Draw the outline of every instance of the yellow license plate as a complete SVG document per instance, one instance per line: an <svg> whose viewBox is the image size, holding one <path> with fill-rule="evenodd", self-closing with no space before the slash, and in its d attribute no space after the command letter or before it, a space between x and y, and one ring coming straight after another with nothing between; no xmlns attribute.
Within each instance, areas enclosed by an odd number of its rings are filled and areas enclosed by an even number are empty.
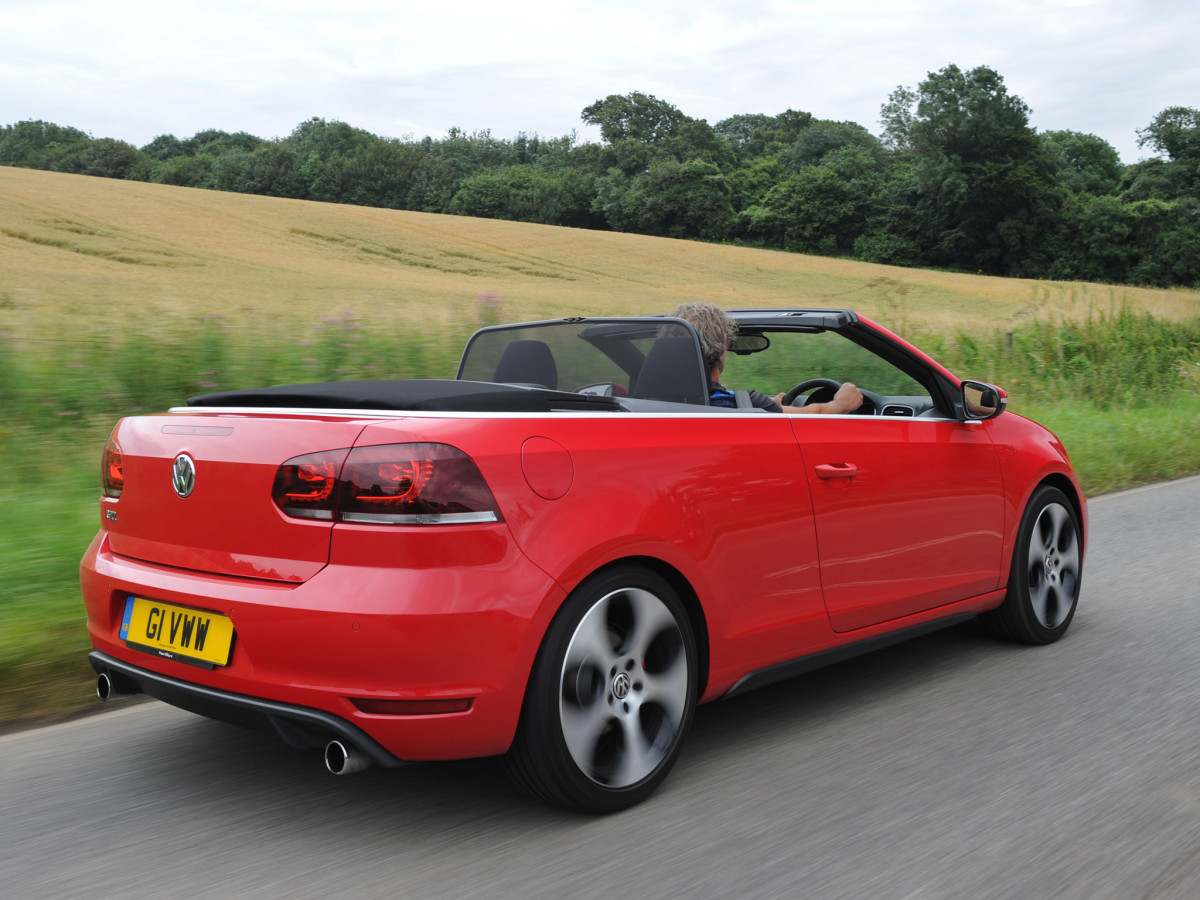
<svg viewBox="0 0 1200 900"><path fill-rule="evenodd" d="M232 620L220 614L129 596L126 603L120 635L128 646L165 658L206 667L228 664L233 645L234 631Z"/></svg>

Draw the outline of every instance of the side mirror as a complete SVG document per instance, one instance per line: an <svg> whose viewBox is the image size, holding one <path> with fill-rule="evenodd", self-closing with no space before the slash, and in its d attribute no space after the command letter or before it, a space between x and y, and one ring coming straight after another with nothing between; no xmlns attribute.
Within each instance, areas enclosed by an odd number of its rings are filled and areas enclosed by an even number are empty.
<svg viewBox="0 0 1200 900"><path fill-rule="evenodd" d="M1001 414L1007 406L1007 397L1001 389L987 383L972 381L964 381L961 385L962 408L966 418L970 420L983 420L993 418Z"/></svg>

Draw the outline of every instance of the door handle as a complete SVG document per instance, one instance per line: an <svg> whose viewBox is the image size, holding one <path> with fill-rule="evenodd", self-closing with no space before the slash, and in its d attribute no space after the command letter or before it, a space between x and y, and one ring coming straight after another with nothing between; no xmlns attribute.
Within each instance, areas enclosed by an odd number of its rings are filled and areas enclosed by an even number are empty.
<svg viewBox="0 0 1200 900"><path fill-rule="evenodd" d="M838 478L851 478L855 476L857 472L857 466L850 463L832 463L816 465L815 470L818 477L824 480L828 480Z"/></svg>

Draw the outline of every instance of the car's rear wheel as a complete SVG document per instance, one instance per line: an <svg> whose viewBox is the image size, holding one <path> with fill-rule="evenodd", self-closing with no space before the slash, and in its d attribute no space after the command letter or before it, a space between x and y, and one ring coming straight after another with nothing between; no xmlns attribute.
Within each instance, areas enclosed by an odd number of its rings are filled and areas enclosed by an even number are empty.
<svg viewBox="0 0 1200 900"><path fill-rule="evenodd" d="M695 708L698 676L693 630L676 592L659 575L640 567L622 566L599 573L572 593L550 626L533 669L516 738L505 762L516 780L537 795L556 804L594 812L611 812L634 805L654 791L666 776L678 756Z"/></svg>
<svg viewBox="0 0 1200 900"><path fill-rule="evenodd" d="M1052 643L1065 633L1075 613L1081 583L1083 554L1078 517L1072 504L1061 490L1044 484L1035 492L1028 505L1019 528L1007 594L1001 606L980 618L994 634L1009 640L1037 644Z"/></svg>

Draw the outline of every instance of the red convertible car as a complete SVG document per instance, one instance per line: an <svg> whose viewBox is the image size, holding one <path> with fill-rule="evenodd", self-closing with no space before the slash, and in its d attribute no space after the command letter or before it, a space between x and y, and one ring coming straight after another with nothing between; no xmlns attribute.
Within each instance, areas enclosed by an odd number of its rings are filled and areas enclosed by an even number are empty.
<svg viewBox="0 0 1200 900"><path fill-rule="evenodd" d="M543 799L584 810L611 811L639 802L662 782L678 755L696 706L978 615L1001 638L1049 644L1066 633L1078 602L1087 520L1085 500L1062 444L1047 429L1009 412L999 388L958 378L905 341L849 310L751 309L731 312L738 326L722 381L736 388L784 389L791 405L825 401L846 380L861 387L864 404L852 415L789 415L750 407L740 390L732 407L713 406L699 338L690 323L673 317L576 318L485 328L470 338L455 379L324 383L204 395L164 414L122 419L103 453L100 530L81 563L82 586L101 699L145 693L205 716L272 730L293 747L324 747L327 768L339 774L377 765L502 754L513 777Z"/></svg>

